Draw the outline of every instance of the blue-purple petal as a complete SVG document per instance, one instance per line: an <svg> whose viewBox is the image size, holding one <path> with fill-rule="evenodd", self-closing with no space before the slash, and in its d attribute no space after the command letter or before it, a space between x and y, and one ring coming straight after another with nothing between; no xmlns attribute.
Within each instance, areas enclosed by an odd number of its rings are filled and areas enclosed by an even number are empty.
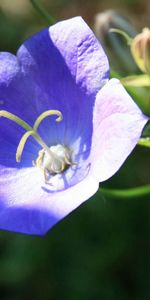
<svg viewBox="0 0 150 300"><path fill-rule="evenodd" d="M1 198L0 205L0 229L9 230L28 234L41 235L45 234L48 230L63 218L89 198L98 190L98 182L90 176L87 176L84 180L70 188L62 192L55 193L44 189L43 177L39 169L39 171L34 168L26 168L20 170L1 168L0 173Z"/></svg>
<svg viewBox="0 0 150 300"><path fill-rule="evenodd" d="M97 191L99 183L113 175L119 168L135 146L140 136L142 130L148 118L144 116L118 81L112 80L107 83L109 72L108 60L102 48L87 25L79 16L69 20L60 22L28 39L19 49L16 56L6 53L0 53L0 108L15 114L23 119L32 126L37 117L44 111L52 109L60 110L63 115L63 120L57 124L54 116L43 121L39 128L39 133L49 147L58 144L62 144L68 147L73 151L72 158L74 164L62 173L51 177L50 183L45 183L42 171L31 164L37 158L40 147L31 136L25 147L20 168L15 161L15 154L17 146L24 130L10 120L0 118L0 141L2 146L0 150L0 228L30 234L45 234L52 226L93 195Z"/></svg>
<svg viewBox="0 0 150 300"><path fill-rule="evenodd" d="M102 48L90 29L80 16L69 20L60 22L48 29L46 29L27 40L20 48L17 54L17 59L14 55L7 53L1 53L0 57L1 61L0 76L1 109L5 109L17 115L22 118L32 126L36 118L44 111L50 109L57 109L61 111L63 115L63 121L57 124L54 117L48 118L42 122L39 128L39 132L46 143L50 146L54 144L61 143L69 146L75 143L77 139L80 139L80 153L84 148L90 149L92 130L92 120L93 107L96 93L105 83L108 79L109 67L107 58ZM0 121L0 133L1 141L5 146L7 152L8 146L2 141L9 141L11 154L9 158L15 156L15 149L24 131L10 121L2 119ZM22 157L26 160L28 166L32 164L32 160L36 158L39 147L30 137ZM0 152L0 162L1 164L4 156ZM28 153L32 153L30 160L26 159ZM16 162L12 161L11 166L17 166Z"/></svg>
<svg viewBox="0 0 150 300"><path fill-rule="evenodd" d="M149 118L145 116L126 91L120 82L116 79L111 79L101 90L97 95L95 105L94 112L93 125L94 129L93 131L91 159L92 165L92 169L91 171L95 177L99 182L106 180L116 173L126 159L134 148L140 138L143 129Z"/></svg>

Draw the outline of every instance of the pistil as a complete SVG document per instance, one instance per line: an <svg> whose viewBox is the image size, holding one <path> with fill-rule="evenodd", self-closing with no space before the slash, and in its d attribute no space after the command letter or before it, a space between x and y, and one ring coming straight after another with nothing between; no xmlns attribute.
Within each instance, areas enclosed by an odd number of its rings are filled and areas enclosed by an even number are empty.
<svg viewBox="0 0 150 300"><path fill-rule="evenodd" d="M8 119L13 121L26 130L21 139L17 148L16 155L16 161L19 162L21 161L21 157L26 143L28 138L31 136L39 143L42 148L43 149L39 151L38 157L34 163L34 166L38 167L43 170L45 181L47 184L49 181L49 176L59 174L66 170L69 166L74 165L76 165L76 163L72 162L72 152L69 148L64 145L60 144L54 145L50 147L46 145L46 144L38 133L37 131L39 126L43 120L47 117L52 115L56 115L57 116L56 121L58 122L62 120L62 115L60 111L56 110L49 110L44 112L38 117L34 123L33 127L32 127L23 120L17 116L11 113L1 109L0 113L0 117L4 117Z"/></svg>
<svg viewBox="0 0 150 300"><path fill-rule="evenodd" d="M3 110L1 110L0 113L0 117L4 117L8 119L13 121L19 125L27 131L22 137L17 148L16 155L16 161L19 162L21 161L21 158L24 147L26 142L29 137L29 136L33 136L37 142L41 145L43 149L49 153L49 155L52 155L50 148L48 147L38 133L37 130L42 121L47 117L53 115L57 115L56 121L58 122L62 120L62 115L60 111L56 110L49 110L42 113L36 120L33 126L33 128L27 123L23 120L17 116L7 111Z"/></svg>

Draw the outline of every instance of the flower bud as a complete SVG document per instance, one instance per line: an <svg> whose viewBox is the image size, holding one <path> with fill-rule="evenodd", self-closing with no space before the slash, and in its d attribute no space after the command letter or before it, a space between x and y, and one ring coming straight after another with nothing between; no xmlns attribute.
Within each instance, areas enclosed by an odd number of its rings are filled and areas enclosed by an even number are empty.
<svg viewBox="0 0 150 300"><path fill-rule="evenodd" d="M134 59L140 69L145 73L150 74L150 31L148 28L144 28L142 32L143 33L138 34L133 40L131 44L131 51Z"/></svg>
<svg viewBox="0 0 150 300"><path fill-rule="evenodd" d="M103 45L110 60L111 66L115 71L118 71L122 73L122 75L128 73L136 73L137 69L137 67L131 55L129 48L125 39L119 34L113 33L115 32L110 32L110 29L115 28L125 32L131 36L132 37L133 37L138 33L135 29L127 19L123 16L114 10L106 10L106 11L96 14L95 18L94 27L95 33L97 37Z"/></svg>

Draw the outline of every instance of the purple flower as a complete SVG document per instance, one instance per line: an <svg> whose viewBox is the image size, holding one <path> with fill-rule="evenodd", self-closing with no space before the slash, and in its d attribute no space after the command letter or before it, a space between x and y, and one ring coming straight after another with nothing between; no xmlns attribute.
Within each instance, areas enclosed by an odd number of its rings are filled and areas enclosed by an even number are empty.
<svg viewBox="0 0 150 300"><path fill-rule="evenodd" d="M109 67L106 55L90 29L79 16L59 23L37 34L26 41L19 49L16 56L6 52L0 52L0 140L1 144L0 151L0 228L23 233L40 235L44 234L56 223L98 191L99 183L109 178L118 170L137 143L147 119L124 89L118 80L114 79L109 81Z"/></svg>

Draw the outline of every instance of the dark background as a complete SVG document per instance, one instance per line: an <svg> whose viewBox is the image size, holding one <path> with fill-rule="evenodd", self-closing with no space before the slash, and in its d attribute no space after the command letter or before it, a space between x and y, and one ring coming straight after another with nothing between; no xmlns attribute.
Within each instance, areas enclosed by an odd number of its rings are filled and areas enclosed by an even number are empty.
<svg viewBox="0 0 150 300"><path fill-rule="evenodd" d="M0 236L0 300L18 300L22 299L51 300L92 300L125 300L129 299L144 300L150 300L150 194L144 197L126 198L104 197L99 191L96 195L54 227L46 236L42 238L1 231ZM116 9L128 17L137 30L150 25L150 8L149 1L135 0L108 1L92 0L46 0L42 2L46 9L57 21L77 15L82 15L89 25L93 27L95 14L107 9ZM29 0L0 0L0 51L6 51L15 52L24 39L47 25L46 21L35 11ZM150 150L137 146L118 173L101 186L117 189L140 186L149 183Z"/></svg>

